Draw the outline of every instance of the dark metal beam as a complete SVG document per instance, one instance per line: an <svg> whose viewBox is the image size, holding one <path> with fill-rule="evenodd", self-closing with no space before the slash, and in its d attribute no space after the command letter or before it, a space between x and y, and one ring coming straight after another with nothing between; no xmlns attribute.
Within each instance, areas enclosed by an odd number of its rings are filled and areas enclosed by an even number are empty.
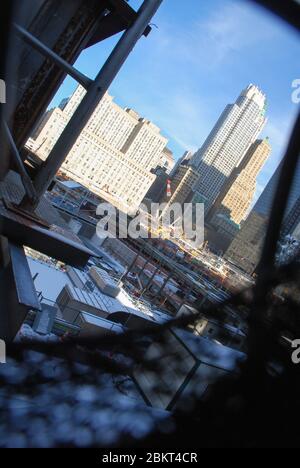
<svg viewBox="0 0 300 468"><path fill-rule="evenodd" d="M34 10L31 22L24 21L21 7L26 8L27 0L18 2L18 14L14 17L14 21L21 25L60 57L70 64L73 65L103 19L106 9L109 8L108 0L74 0L68 1L52 0L32 2ZM13 100L15 108L12 122L12 131L17 147L21 149L36 127L46 111L50 103L66 76L65 72L53 62L39 54L15 34L11 34L12 42L10 49L10 57L15 57L15 68L11 74L10 83L15 95Z"/></svg>
<svg viewBox="0 0 300 468"><path fill-rule="evenodd" d="M66 61L44 44L18 24L14 24L14 27L20 37L33 48L50 60L62 69L65 73L69 75L87 90L93 81L89 78L76 69Z"/></svg>
<svg viewBox="0 0 300 468"><path fill-rule="evenodd" d="M0 338L6 342L12 341L20 328L29 310L40 310L41 308L37 296L29 267L23 248L10 242L5 238L0 236L0 329Z"/></svg>
<svg viewBox="0 0 300 468"><path fill-rule="evenodd" d="M18 214L16 210L12 211L7 209L0 199L0 235L7 237L15 243L21 245L25 245L56 259L60 260L72 266L80 268L85 266L91 256L97 257L96 253L88 248L71 232L54 226L49 228L33 219L27 217L21 212Z"/></svg>
<svg viewBox="0 0 300 468"><path fill-rule="evenodd" d="M14 162L16 166L17 170L20 175L27 196L29 200L34 204L37 199L36 192L33 185L32 181L27 172L14 141L8 126L6 122L2 122L2 126L0 122L0 124L3 129L4 135L9 145L10 152L13 156Z"/></svg>
<svg viewBox="0 0 300 468"><path fill-rule="evenodd" d="M5 0L2 5L2 9L0 17L0 51L1 49L0 58L0 79L5 81L5 88L9 81L8 76L10 67L8 63L9 47L10 27L15 7L15 3L13 1ZM8 149L8 144L4 136L4 129L2 125L0 125L0 181L4 178L9 168L10 162L10 155ZM0 102L0 122L7 119L9 114L8 110L9 104ZM7 101L9 102L7 98L7 87L5 91Z"/></svg>
<svg viewBox="0 0 300 468"><path fill-rule="evenodd" d="M108 3L111 7L112 11L104 18L92 37L87 44L86 47L89 47L110 37L128 28L136 20L137 14L133 8L131 8L129 4L123 0L108 0ZM151 31L151 27L148 25L144 31L143 35L147 37Z"/></svg>
<svg viewBox="0 0 300 468"><path fill-rule="evenodd" d="M80 133L90 118L99 102L116 76L132 50L142 35L146 27L162 2L162 0L145 0L138 12L136 20L130 28L125 32L102 68L64 130L41 169L38 173L34 181L35 188L39 197L43 195L74 144ZM28 209L35 209L34 205L25 200L23 204Z"/></svg>
<svg viewBox="0 0 300 468"><path fill-rule="evenodd" d="M294 27L299 31L300 29L300 3L296 0L251 0L270 11L284 20Z"/></svg>

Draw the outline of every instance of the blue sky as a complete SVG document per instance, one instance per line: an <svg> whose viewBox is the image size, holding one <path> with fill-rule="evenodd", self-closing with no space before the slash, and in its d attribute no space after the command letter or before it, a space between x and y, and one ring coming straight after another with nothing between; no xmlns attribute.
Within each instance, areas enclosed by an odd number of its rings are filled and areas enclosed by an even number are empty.
<svg viewBox="0 0 300 468"><path fill-rule="evenodd" d="M261 136L269 136L273 151L258 180L257 197L266 184L284 153L287 141L298 107L291 99L292 81L300 76L299 58L300 54L300 37L281 21L248 0L165 0L153 21L154 25L149 37L141 39L112 85L109 91L120 105L133 108L145 117L155 122L169 140L169 146L177 158L187 149L195 150L201 146L226 104L234 102L241 90L251 82L257 85L267 94L268 104L267 116L269 120ZM119 36L117 36L86 50L79 58L75 66L87 75L93 78L114 46ZM55 106L64 97L71 94L76 85L72 79L66 79L54 101ZM134 0L129 2L135 9L141 4L141 0Z"/></svg>

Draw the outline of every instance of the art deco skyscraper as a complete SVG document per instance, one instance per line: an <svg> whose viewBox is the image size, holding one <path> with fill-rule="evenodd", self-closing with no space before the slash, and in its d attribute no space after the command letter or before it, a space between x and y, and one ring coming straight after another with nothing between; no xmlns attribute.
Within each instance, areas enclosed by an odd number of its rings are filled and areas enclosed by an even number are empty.
<svg viewBox="0 0 300 468"><path fill-rule="evenodd" d="M271 147L268 140L256 140L250 147L238 168L233 172L231 177L228 179L228 183L214 207L214 216L221 214L226 216L238 226L245 219L249 211L256 189L256 180L260 171L271 152Z"/></svg>
<svg viewBox="0 0 300 468"><path fill-rule="evenodd" d="M231 175L234 168L238 166L242 160L250 146L254 142L261 131L266 121L265 115L266 107L266 96L255 86L250 84L240 95L234 104L227 105L210 134L202 146L194 155L191 161L192 166L199 172L199 178L195 186L197 194L197 199L202 201L205 205L205 211L208 212L219 195L225 183Z"/></svg>

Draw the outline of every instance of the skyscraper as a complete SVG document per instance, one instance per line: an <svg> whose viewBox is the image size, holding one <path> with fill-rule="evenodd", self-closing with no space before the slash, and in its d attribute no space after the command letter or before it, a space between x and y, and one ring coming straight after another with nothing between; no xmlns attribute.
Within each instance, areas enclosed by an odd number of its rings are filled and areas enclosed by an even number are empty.
<svg viewBox="0 0 300 468"><path fill-rule="evenodd" d="M219 195L225 183L232 173L235 167L239 165L250 146L255 140L262 129L266 121L265 115L266 107L266 96L255 86L251 83L240 95L234 104L227 105L213 129L202 146L193 156L191 162L192 166L199 172L199 178L195 186L198 199L200 198L205 205L205 212L208 212Z"/></svg>
<svg viewBox="0 0 300 468"><path fill-rule="evenodd" d="M258 264L271 210L274 197L279 178L281 168L283 164L280 164L270 180L238 234L231 244L225 256L227 258L247 272L252 273L256 268ZM283 234L292 233L297 225L297 220L294 215L297 211L300 195L300 163L299 161L295 173L293 183L291 189L283 223Z"/></svg>
<svg viewBox="0 0 300 468"><path fill-rule="evenodd" d="M173 177L177 171L180 165L190 164L189 163L190 159L191 160L193 153L190 151L185 151L183 155L177 160L170 173L170 177Z"/></svg>
<svg viewBox="0 0 300 468"><path fill-rule="evenodd" d="M232 176L228 179L228 183L222 191L219 200L214 206L214 217L220 214L227 216L231 220L238 225L245 219L249 211L256 189L256 180L259 173L271 152L271 147L267 139L265 140L256 140L250 147L238 168L232 172Z"/></svg>

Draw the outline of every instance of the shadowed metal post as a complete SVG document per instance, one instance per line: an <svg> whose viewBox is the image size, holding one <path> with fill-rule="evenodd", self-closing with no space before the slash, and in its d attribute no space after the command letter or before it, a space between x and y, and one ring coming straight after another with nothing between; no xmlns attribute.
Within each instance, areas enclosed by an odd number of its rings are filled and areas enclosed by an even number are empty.
<svg viewBox="0 0 300 468"><path fill-rule="evenodd" d="M28 199L33 203L38 202L36 195L35 189L34 189L32 181L29 176L24 165L14 141L8 126L6 122L0 122L0 126L3 126L4 131L4 135L9 143L10 150L19 173L23 183Z"/></svg>

